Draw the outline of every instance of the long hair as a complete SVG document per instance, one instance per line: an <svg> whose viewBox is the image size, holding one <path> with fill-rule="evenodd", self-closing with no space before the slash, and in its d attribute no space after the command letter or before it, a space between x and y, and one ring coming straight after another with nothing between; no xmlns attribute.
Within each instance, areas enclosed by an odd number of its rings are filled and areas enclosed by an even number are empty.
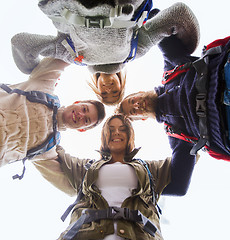
<svg viewBox="0 0 230 240"><path fill-rule="evenodd" d="M96 73L91 76L91 82L88 81L88 84L94 92L99 100L103 103L107 105L115 105L121 102L124 96L126 80L126 70L124 69L123 68L120 72L116 73L118 76L120 81L121 89L121 91L118 100L112 103L109 103L105 101L104 100L100 94L100 90L99 92L97 85L98 79L100 75L99 73Z"/></svg>
<svg viewBox="0 0 230 240"><path fill-rule="evenodd" d="M126 127L127 134L128 138L128 142L126 148L126 155L127 155L132 152L132 151L135 147L134 139L135 139L134 131L131 123L129 119L122 115L118 114L117 114L108 118L104 124L102 129L101 136L101 146L100 150L103 152L105 152L110 153L109 146L108 148L111 132L110 134L109 124L111 120L115 118L119 118L123 123Z"/></svg>

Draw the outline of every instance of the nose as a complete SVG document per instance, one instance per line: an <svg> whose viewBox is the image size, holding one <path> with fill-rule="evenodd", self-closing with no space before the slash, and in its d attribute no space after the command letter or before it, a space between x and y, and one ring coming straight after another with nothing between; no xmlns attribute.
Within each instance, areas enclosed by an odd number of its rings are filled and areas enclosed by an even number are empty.
<svg viewBox="0 0 230 240"><path fill-rule="evenodd" d="M83 118L85 115L83 112L79 111L77 115L79 119L83 119Z"/></svg>
<svg viewBox="0 0 230 240"><path fill-rule="evenodd" d="M119 135L119 128L118 128L114 129L113 135L114 134L115 135Z"/></svg>
<svg viewBox="0 0 230 240"><path fill-rule="evenodd" d="M105 86L104 88L107 93L110 93L112 89L112 86Z"/></svg>
<svg viewBox="0 0 230 240"><path fill-rule="evenodd" d="M135 102L134 104L133 102L133 106L135 109L139 109L140 105L139 102Z"/></svg>

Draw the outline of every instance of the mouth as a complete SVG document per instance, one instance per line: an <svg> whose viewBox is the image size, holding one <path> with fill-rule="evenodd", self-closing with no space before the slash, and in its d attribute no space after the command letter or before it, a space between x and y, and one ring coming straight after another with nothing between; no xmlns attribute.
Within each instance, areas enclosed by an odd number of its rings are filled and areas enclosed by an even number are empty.
<svg viewBox="0 0 230 240"><path fill-rule="evenodd" d="M111 142L122 142L124 140L120 138L116 138L111 140L113 141Z"/></svg>
<svg viewBox="0 0 230 240"><path fill-rule="evenodd" d="M146 107L146 100L143 100L141 104L140 105L140 109L141 111L145 111Z"/></svg>
<svg viewBox="0 0 230 240"><path fill-rule="evenodd" d="M77 119L76 115L74 111L72 111L72 119L74 123L78 122L75 120Z"/></svg>

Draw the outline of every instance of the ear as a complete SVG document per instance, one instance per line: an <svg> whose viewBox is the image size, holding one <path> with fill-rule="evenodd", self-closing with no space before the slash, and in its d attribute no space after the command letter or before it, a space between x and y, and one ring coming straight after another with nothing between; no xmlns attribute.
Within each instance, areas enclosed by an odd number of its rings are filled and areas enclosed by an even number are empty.
<svg viewBox="0 0 230 240"><path fill-rule="evenodd" d="M80 101L76 101L72 104L76 104L80 103Z"/></svg>
<svg viewBox="0 0 230 240"><path fill-rule="evenodd" d="M77 131L81 132L85 132L87 130L85 129L77 129Z"/></svg>

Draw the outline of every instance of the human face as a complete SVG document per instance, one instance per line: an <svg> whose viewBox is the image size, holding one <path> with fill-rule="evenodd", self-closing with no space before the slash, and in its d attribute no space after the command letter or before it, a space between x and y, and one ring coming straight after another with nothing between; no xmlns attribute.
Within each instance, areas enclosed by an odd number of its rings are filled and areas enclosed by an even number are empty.
<svg viewBox="0 0 230 240"><path fill-rule="evenodd" d="M97 109L94 104L88 103L83 103L79 102L75 104L69 106L64 109L62 117L63 121L66 125L66 127L73 129L84 129L89 127L95 124L98 120L98 113Z"/></svg>
<svg viewBox="0 0 230 240"><path fill-rule="evenodd" d="M123 113L127 116L135 118L136 117L147 117L150 110L151 103L149 98L147 98L145 92L137 92L139 93L132 94L126 98L122 101L122 105Z"/></svg>
<svg viewBox="0 0 230 240"><path fill-rule="evenodd" d="M100 75L98 78L97 82L97 86L101 96L105 102L110 103L116 102L119 98L121 90L121 85L120 80L117 74L110 74L100 73Z"/></svg>
<svg viewBox="0 0 230 240"><path fill-rule="evenodd" d="M109 143L108 146L110 150L111 153L122 153L125 155L127 145L128 141L127 128L124 124L121 119L117 118L113 118L109 123L110 135Z"/></svg>

